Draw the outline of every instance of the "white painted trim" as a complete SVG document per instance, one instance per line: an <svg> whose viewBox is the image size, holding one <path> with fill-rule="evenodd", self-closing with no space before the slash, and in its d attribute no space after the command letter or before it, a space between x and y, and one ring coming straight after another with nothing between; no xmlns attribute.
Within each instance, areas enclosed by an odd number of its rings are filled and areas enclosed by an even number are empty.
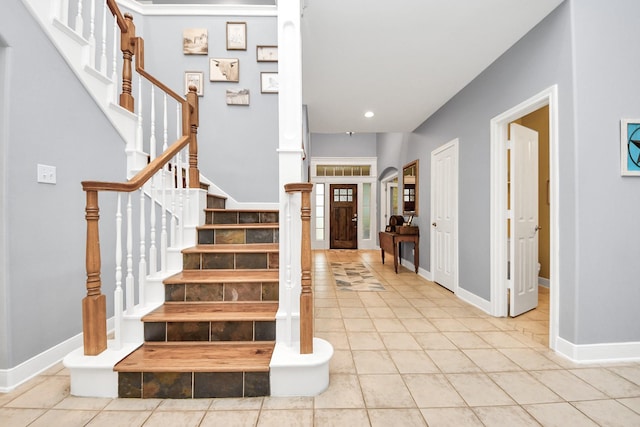
<svg viewBox="0 0 640 427"><path fill-rule="evenodd" d="M568 358L574 362L583 363L623 362L626 361L640 361L640 342L607 343L578 345L571 343L560 337L556 338L555 348L556 352Z"/></svg>
<svg viewBox="0 0 640 427"><path fill-rule="evenodd" d="M151 16L268 16L273 17L277 16L277 6L263 5L231 5L209 4L142 4L134 0L116 0L120 6L142 15Z"/></svg>
<svg viewBox="0 0 640 427"><path fill-rule="evenodd" d="M0 392L5 393L11 391L23 383L38 375L57 363L61 362L69 353L83 346L83 334L80 333L48 349L26 361L12 368L0 370ZM107 320L107 329L111 332L115 326L113 317Z"/></svg>
<svg viewBox="0 0 640 427"><path fill-rule="evenodd" d="M456 296L461 299L461 300L478 308L489 314L491 310L491 302L484 299L468 291L461 287L457 288Z"/></svg>
<svg viewBox="0 0 640 427"><path fill-rule="evenodd" d="M454 244L454 257L453 286L452 293L457 294L459 286L459 255L458 234L459 230L458 226L459 222L459 139L455 138L449 142L437 148L431 152L430 158L431 178L430 217L432 220L435 216L434 210L436 193L434 188L435 176L434 158L441 152L450 148L453 148L455 156L454 186L455 190L455 213L453 222ZM435 266L435 232L434 227L428 224L430 232L430 266Z"/></svg>
<svg viewBox="0 0 640 427"><path fill-rule="evenodd" d="M389 208L391 200L389 193L389 189L394 187L399 189L398 176L398 172L397 170L380 181L381 188L381 192L384 193L381 197L380 204L380 219L379 217L380 225L380 230L384 230L388 223L385 219L391 215L391 212L389 212ZM392 181L396 180L396 182Z"/></svg>
<svg viewBox="0 0 640 427"><path fill-rule="evenodd" d="M490 203L491 213L490 217L491 307L490 313L494 316L507 316L507 290L508 286L506 273L507 257L506 243L507 239L506 212L507 201L506 152L505 143L508 123L547 105L549 106L549 139L550 189L551 210L550 215L550 315L549 338L550 348L555 349L559 331L559 290L560 286L559 243L559 163L558 150L559 142L558 115L559 110L557 85L553 85L505 112L491 119L490 126L491 138Z"/></svg>

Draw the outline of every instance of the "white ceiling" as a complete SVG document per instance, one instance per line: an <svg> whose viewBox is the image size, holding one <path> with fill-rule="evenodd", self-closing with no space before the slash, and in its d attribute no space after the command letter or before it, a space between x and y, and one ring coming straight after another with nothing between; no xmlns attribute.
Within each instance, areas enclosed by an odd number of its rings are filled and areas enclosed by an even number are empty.
<svg viewBox="0 0 640 427"><path fill-rule="evenodd" d="M302 22L303 56L303 101L308 107L310 130L317 133L364 132L411 132L443 105L560 4L561 0L305 0ZM368 109L375 112L373 119L366 119L363 115Z"/></svg>

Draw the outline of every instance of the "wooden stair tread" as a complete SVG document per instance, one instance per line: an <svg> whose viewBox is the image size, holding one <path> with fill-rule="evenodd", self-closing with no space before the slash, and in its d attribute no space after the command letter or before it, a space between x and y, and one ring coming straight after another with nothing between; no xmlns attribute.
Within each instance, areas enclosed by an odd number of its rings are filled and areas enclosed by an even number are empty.
<svg viewBox="0 0 640 427"><path fill-rule="evenodd" d="M168 302L143 317L141 321L148 322L198 322L221 321L274 321L278 306L278 302L242 302Z"/></svg>
<svg viewBox="0 0 640 427"><path fill-rule="evenodd" d="M251 229L257 229L266 228L264 229L273 228L279 228L279 223L229 223L219 224L215 224L205 224L197 227L198 230L221 229L236 229L240 228Z"/></svg>
<svg viewBox="0 0 640 427"><path fill-rule="evenodd" d="M207 212L225 212L248 213L279 213L279 209L242 209L220 208L205 208L206 213Z"/></svg>
<svg viewBox="0 0 640 427"><path fill-rule="evenodd" d="M279 274L278 270L251 269L223 270L208 269L206 270L184 270L164 280L164 284L207 283L234 283L257 282L279 282Z"/></svg>
<svg viewBox="0 0 640 427"><path fill-rule="evenodd" d="M194 253L254 253L277 252L279 251L279 243L254 243L252 244L223 244L199 245L181 250L183 254Z"/></svg>
<svg viewBox="0 0 640 427"><path fill-rule="evenodd" d="M269 372L269 366L275 343L271 342L261 342L239 343L223 342L197 343L171 342L169 343L146 343L117 364L113 369L118 372Z"/></svg>

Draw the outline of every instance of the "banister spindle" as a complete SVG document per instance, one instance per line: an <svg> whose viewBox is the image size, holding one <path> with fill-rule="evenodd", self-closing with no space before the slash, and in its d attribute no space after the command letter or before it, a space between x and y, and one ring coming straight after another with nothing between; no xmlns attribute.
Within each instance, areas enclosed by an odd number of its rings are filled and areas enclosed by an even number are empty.
<svg viewBox="0 0 640 427"><path fill-rule="evenodd" d="M101 282L100 271L101 267L99 233L99 218L98 193L94 190L87 190L86 195L86 214L87 230L86 253L86 265L87 277L86 284L87 294L82 303L84 355L98 355L107 348L106 326L106 297L101 292Z"/></svg>
<svg viewBox="0 0 640 427"><path fill-rule="evenodd" d="M143 110L143 103L139 101L138 106L137 122L136 135L136 149L139 153L143 151L143 118L142 114ZM142 80L140 75L138 75L138 99L142 101ZM153 134L153 103L151 107L152 109L151 119L152 121L151 131ZM153 160L155 156L154 156L149 160ZM152 98L153 96L153 87L152 89Z"/></svg>
<svg viewBox="0 0 640 427"><path fill-rule="evenodd" d="M149 261L149 274L153 274L157 272L157 260L156 237L156 224L155 199L155 193L154 176L149 180L150 186L150 238Z"/></svg>
<svg viewBox="0 0 640 427"><path fill-rule="evenodd" d="M115 259L116 263L114 301L115 345L115 349L120 349L122 342L122 335L123 302L122 279L122 223L121 200L121 193L118 193L117 198L116 225L116 255Z"/></svg>
<svg viewBox="0 0 640 427"><path fill-rule="evenodd" d="M149 149L150 161L153 161L156 157L157 151L156 146L157 148L156 131L156 123L155 116L156 118L155 101L155 89L154 85L151 85L151 105L150 109L151 109L150 119L151 121Z"/></svg>
<svg viewBox="0 0 640 427"><path fill-rule="evenodd" d="M117 18L114 17L113 23L113 43L112 50L113 48L112 65L112 75L111 79L113 83L114 90L113 94L114 98L114 103L118 103L119 88L118 86L117 63L117 37L119 29L117 22Z"/></svg>
<svg viewBox="0 0 640 427"><path fill-rule="evenodd" d="M90 7L91 5L90 12L90 31L88 40L90 49L89 65L97 69L96 64L96 50L95 27L95 14L96 10L95 5L95 0L90 0L91 2Z"/></svg>
<svg viewBox="0 0 640 427"><path fill-rule="evenodd" d="M75 30L78 35L83 36L83 19L82 14L83 4L83 0L78 0L77 5L77 14L75 20Z"/></svg>
<svg viewBox="0 0 640 427"><path fill-rule="evenodd" d="M60 21L69 27L71 27L69 20L69 0L60 0L59 3L60 8L59 9L59 17Z"/></svg>
<svg viewBox="0 0 640 427"><path fill-rule="evenodd" d="M128 313L132 313L134 306L134 287L133 264L133 229L131 193L128 193L127 206L127 211L126 209L127 217L126 242L126 249L127 253L126 256L127 264L126 287L126 305Z"/></svg>
<svg viewBox="0 0 640 427"><path fill-rule="evenodd" d="M146 230L145 217L145 198L144 189L142 186L140 189L140 232L139 265L138 271L139 275L139 284L138 288L139 300L139 304L143 306L145 305L145 291L147 271L146 254L145 240L146 238L145 228Z"/></svg>
<svg viewBox="0 0 640 427"><path fill-rule="evenodd" d="M101 53L99 65L99 70L102 75L107 76L107 18L107 10L106 1L103 1L102 23L101 32Z"/></svg>

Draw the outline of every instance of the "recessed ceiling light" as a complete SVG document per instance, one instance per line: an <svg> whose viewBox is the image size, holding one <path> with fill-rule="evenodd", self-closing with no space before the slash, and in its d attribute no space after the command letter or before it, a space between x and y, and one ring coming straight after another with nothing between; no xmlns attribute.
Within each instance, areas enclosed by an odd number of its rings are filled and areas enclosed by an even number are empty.
<svg viewBox="0 0 640 427"><path fill-rule="evenodd" d="M367 118L371 118L375 115L374 114L372 111L369 111L365 112L364 116Z"/></svg>

